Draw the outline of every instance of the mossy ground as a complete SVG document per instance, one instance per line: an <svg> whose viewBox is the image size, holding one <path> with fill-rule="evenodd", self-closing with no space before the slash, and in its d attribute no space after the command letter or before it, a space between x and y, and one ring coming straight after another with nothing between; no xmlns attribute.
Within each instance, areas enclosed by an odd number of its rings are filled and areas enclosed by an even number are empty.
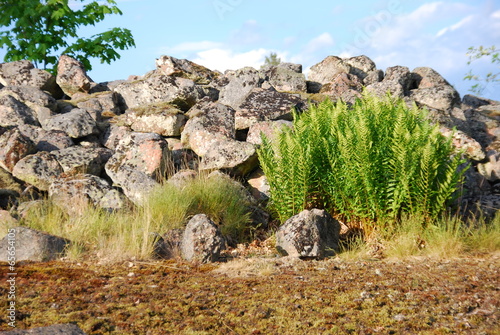
<svg viewBox="0 0 500 335"><path fill-rule="evenodd" d="M60 261L47 263L17 263L17 327L22 329L61 323L74 322L89 334L496 334L500 333L500 314L499 275L500 255L496 253L458 259L411 258L403 261L377 260L346 260L338 257L321 261L305 261L271 257L240 259L209 265L188 264L180 261L130 262L103 265ZM0 330L9 330L5 315L0 316ZM4 278L1 288L2 296L6 296L7 286ZM9 273L6 263L1 263L2 274Z"/></svg>

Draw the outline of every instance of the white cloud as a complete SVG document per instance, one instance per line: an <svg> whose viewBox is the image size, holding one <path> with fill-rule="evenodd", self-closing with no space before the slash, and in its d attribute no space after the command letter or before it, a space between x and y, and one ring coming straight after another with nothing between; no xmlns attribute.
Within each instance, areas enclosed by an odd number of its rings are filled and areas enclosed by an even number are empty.
<svg viewBox="0 0 500 335"><path fill-rule="evenodd" d="M334 45L334 40L332 36L328 33L326 32L314 38L308 42L303 51L303 52L308 53L314 53L323 49L330 47Z"/></svg>
<svg viewBox="0 0 500 335"><path fill-rule="evenodd" d="M500 10L499 10L497 11L496 11L491 14L491 18L494 19L500 20Z"/></svg>
<svg viewBox="0 0 500 335"><path fill-rule="evenodd" d="M452 32L457 30L463 27L467 24L473 21L474 17L474 15L469 15L457 23L448 27L446 27L439 31L436 36L439 37L440 37L449 32Z"/></svg>
<svg viewBox="0 0 500 335"><path fill-rule="evenodd" d="M215 48L208 50L198 52L196 57L192 61L213 70L225 71L229 69L233 70L242 68L248 66L258 69L264 63L265 57L272 51L262 48L239 53L229 49Z"/></svg>

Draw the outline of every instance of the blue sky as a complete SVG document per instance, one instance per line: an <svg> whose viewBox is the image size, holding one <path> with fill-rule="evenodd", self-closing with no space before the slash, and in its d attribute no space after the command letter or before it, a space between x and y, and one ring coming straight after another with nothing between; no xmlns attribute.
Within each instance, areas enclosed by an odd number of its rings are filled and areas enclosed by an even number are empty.
<svg viewBox="0 0 500 335"><path fill-rule="evenodd" d="M403 65L412 69L419 66L430 66L440 73L464 95L472 84L462 79L471 68L474 73L481 74L499 69L485 59L468 66L466 53L469 46L500 46L500 0L417 1L413 0L372 0L342 1L320 0L299 1L263 0L203 0L191 1L117 0L118 6L123 12L123 16L109 16L96 27L82 29L81 34L88 36L112 27L121 27L131 29L138 47L120 52L123 58L109 65L93 61L94 69L88 74L97 82L126 78L130 75L141 75L154 69L155 59L164 54L187 59L220 71L248 66L259 67L270 52L277 52L282 60L302 64L306 73L308 68L330 55L345 57L364 54L374 60L378 68L385 70L388 66ZM483 96L500 100L500 84L485 90Z"/></svg>

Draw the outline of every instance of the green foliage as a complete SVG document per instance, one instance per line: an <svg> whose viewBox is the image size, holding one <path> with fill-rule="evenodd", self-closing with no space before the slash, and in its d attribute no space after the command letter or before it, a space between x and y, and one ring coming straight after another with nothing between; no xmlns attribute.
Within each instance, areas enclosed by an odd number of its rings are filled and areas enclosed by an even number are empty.
<svg viewBox="0 0 500 335"><path fill-rule="evenodd" d="M101 63L109 63L121 57L115 49L123 50L135 45L130 29L114 28L88 38L79 37L76 30L82 26L94 25L104 19L106 15L117 14L122 15L114 0L96 1L86 4L80 9L74 9L68 4L69 0L0 0L2 11L0 18L0 24L5 30L0 32L0 47L6 47L7 51L4 61L14 61L28 59L35 64L54 73L59 54L67 54L81 61L88 71L92 69L88 57L95 57L100 59Z"/></svg>
<svg viewBox="0 0 500 335"><path fill-rule="evenodd" d="M483 93L483 92L489 84L498 85L500 82L500 72L490 72L485 75L487 76L483 78L479 76L472 73L471 69L464 78L464 80L476 81L477 83L472 86L470 90L472 92L479 95ZM498 49L494 46L487 48L481 46L477 48L471 47L468 50L467 55L469 58L468 65L471 65L472 61L478 60L484 57L488 58L491 57L491 63L500 66L500 49Z"/></svg>
<svg viewBox="0 0 500 335"><path fill-rule="evenodd" d="M277 53L271 52L270 55L265 57L265 62L263 66L261 67L270 66L275 66L280 64L281 62L281 58L278 57Z"/></svg>
<svg viewBox="0 0 500 335"><path fill-rule="evenodd" d="M365 94L363 99L359 100L350 108L344 102L335 103L327 100L300 115L295 114L294 130L283 129L276 141L271 141L264 136L262 145L258 152L261 164L271 188L270 206L278 215L281 222L303 210L314 207L323 208L348 221L348 226L377 223L381 225L396 219L404 213L418 214L428 219L434 218L443 211L456 192L464 171L459 172L458 168L463 162L459 155L454 155L450 138L442 137L437 126L432 126L426 118L426 112L415 107L409 109L403 101L397 101L389 97L383 100Z"/></svg>

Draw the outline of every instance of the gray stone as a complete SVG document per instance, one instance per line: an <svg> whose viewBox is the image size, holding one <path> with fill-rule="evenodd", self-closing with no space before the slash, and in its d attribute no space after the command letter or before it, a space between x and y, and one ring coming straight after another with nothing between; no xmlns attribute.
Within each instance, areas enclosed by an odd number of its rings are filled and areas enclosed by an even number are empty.
<svg viewBox="0 0 500 335"><path fill-rule="evenodd" d="M56 115L49 119L44 127L45 130L58 130L63 131L72 138L81 138L89 135L98 133L97 125L95 121L88 112L82 109L74 109L69 112L64 114L60 114Z"/></svg>
<svg viewBox="0 0 500 335"><path fill-rule="evenodd" d="M37 117L36 112L27 106L10 95L0 96L0 126L4 127L15 126L26 124L38 126L39 124Z"/></svg>
<svg viewBox="0 0 500 335"><path fill-rule="evenodd" d="M167 180L167 183L181 189L182 188L191 181L193 181L198 175L198 173L194 170L182 170L177 172Z"/></svg>
<svg viewBox="0 0 500 335"><path fill-rule="evenodd" d="M436 86L451 86L438 72L431 68L427 67L417 67L412 71L411 75L416 87L420 89L423 88L428 88Z"/></svg>
<svg viewBox="0 0 500 335"><path fill-rule="evenodd" d="M53 182L48 189L48 193L54 203L63 208L69 213L72 214L78 213L79 207L91 204L95 206L99 206L102 199L112 189L108 182L94 175L86 174L77 175L61 178Z"/></svg>
<svg viewBox="0 0 500 335"><path fill-rule="evenodd" d="M37 151L46 151L50 152L56 150L60 150L74 145L74 143L68 135L62 131L47 131L39 127L34 126L30 125L21 125L17 127L21 133L25 136L29 138L35 145Z"/></svg>
<svg viewBox="0 0 500 335"><path fill-rule="evenodd" d="M263 76L256 70L250 67L246 67L235 71L229 71L218 81L220 86L219 103L229 106L236 109L242 104L248 94L255 88L260 88L264 82Z"/></svg>
<svg viewBox="0 0 500 335"><path fill-rule="evenodd" d="M35 146L33 142L27 137L22 134L16 127L0 136L0 167L1 167L8 171L12 171L16 163L20 160L26 156L35 152Z"/></svg>
<svg viewBox="0 0 500 335"><path fill-rule="evenodd" d="M70 97L79 92L89 92L92 86L93 81L87 76L86 71L82 63L75 59L67 55L61 55L58 62L57 71L57 75L56 79L57 83L66 95L70 96Z"/></svg>
<svg viewBox="0 0 500 335"><path fill-rule="evenodd" d="M379 97L384 97L388 94L394 97L399 98L403 98L405 93L404 88L398 81L394 80L385 80L380 82L376 82L367 86L366 85L366 90L371 93Z"/></svg>
<svg viewBox="0 0 500 335"><path fill-rule="evenodd" d="M9 238L13 237L15 239L16 247L16 261L28 261L43 262L57 259L63 255L66 247L71 242L66 239L25 227L20 226L18 227L12 228L12 232L0 241L0 261L7 262L7 254Z"/></svg>
<svg viewBox="0 0 500 335"><path fill-rule="evenodd" d="M361 94L363 87L361 80L357 76L345 73L341 73L334 78L332 82L323 85L320 91L321 94L327 95L334 100L340 99L346 102L353 103L359 98L361 98Z"/></svg>
<svg viewBox="0 0 500 335"><path fill-rule="evenodd" d="M366 77L364 77L363 82L365 86L371 85L382 81L384 77L384 74L382 70L375 70L367 73Z"/></svg>
<svg viewBox="0 0 500 335"><path fill-rule="evenodd" d="M122 139L130 135L131 131L129 127L121 125L114 124L110 124L110 125L103 133L101 139L101 144L106 147L110 149L115 150Z"/></svg>
<svg viewBox="0 0 500 335"><path fill-rule="evenodd" d="M184 231L183 229L173 229L166 232L163 236L159 236L157 240L154 245L154 256L158 258L169 259L181 257L181 248Z"/></svg>
<svg viewBox="0 0 500 335"><path fill-rule="evenodd" d="M493 150L489 150L486 155L487 161L483 163L478 164L477 168L480 174L488 180L492 182L498 182L500 179L500 152Z"/></svg>
<svg viewBox="0 0 500 335"><path fill-rule="evenodd" d="M459 93L451 86L448 85L444 86L434 86L412 90L409 97L419 104L422 104L427 106L433 108L440 110L447 110L451 109L460 103L460 98Z"/></svg>
<svg viewBox="0 0 500 335"><path fill-rule="evenodd" d="M301 66L297 64L281 63L276 66L268 66L260 71L266 76L268 81L277 91L288 92L307 92L307 85L305 76L302 72ZM300 72L297 72L297 66L300 66ZM290 66L286 65L290 64Z"/></svg>
<svg viewBox="0 0 500 335"><path fill-rule="evenodd" d="M331 217L325 210L313 209L311 210L305 210L289 219L279 228L276 234L276 247L280 253L286 256L305 258L321 258L334 255L338 248L340 228L339 222Z"/></svg>
<svg viewBox="0 0 500 335"><path fill-rule="evenodd" d="M81 174L89 174L97 176L100 176L106 163L113 154L112 150L105 148L87 148L80 146L73 146L68 148L52 152L62 168L66 176Z"/></svg>
<svg viewBox="0 0 500 335"><path fill-rule="evenodd" d="M260 168L249 174L247 182L249 186L249 190L251 194L256 200L260 202L264 202L268 200L271 196L270 191L270 186L266 177L263 171Z"/></svg>
<svg viewBox="0 0 500 335"><path fill-rule="evenodd" d="M0 189L3 189L15 191L19 195L23 190L20 183L14 179L11 173L0 167Z"/></svg>
<svg viewBox="0 0 500 335"><path fill-rule="evenodd" d="M411 73L408 67L402 66L394 66L386 69L385 76L383 81L394 82L398 82L403 88L404 93L408 92L412 87L413 82L413 78Z"/></svg>
<svg viewBox="0 0 500 335"><path fill-rule="evenodd" d="M368 77L369 73L376 71L376 64L368 57L364 55L344 59L344 62L351 66L350 74L357 76L360 80L360 81L366 85L365 78Z"/></svg>
<svg viewBox="0 0 500 335"><path fill-rule="evenodd" d="M57 107L57 103L55 99L47 93L36 87L28 86L7 86L0 90L0 96L4 96L9 95L33 109L35 106L47 108L54 112L56 111Z"/></svg>
<svg viewBox="0 0 500 335"><path fill-rule="evenodd" d="M185 59L178 59L174 57L164 55L156 60L156 66L159 71L163 74L169 76L181 77L192 80L198 84L208 84L220 75L216 72L212 71L205 67Z"/></svg>
<svg viewBox="0 0 500 335"><path fill-rule="evenodd" d="M459 130L452 131L451 129L445 127L441 127L440 131L445 137L453 136L453 144L458 150L463 151L465 156L470 159L476 161L483 161L486 157L485 153L480 144L475 140L463 132Z"/></svg>
<svg viewBox="0 0 500 335"><path fill-rule="evenodd" d="M127 197L135 203L141 203L152 189L158 185L156 181L164 176L166 166L165 166L170 154L167 142L160 135L153 133L131 133L130 135L121 140L114 154L108 161L105 166L106 173L112 180L115 185L121 187Z"/></svg>
<svg viewBox="0 0 500 335"><path fill-rule="evenodd" d="M217 225L204 214L197 214L188 223L183 234L181 246L181 252L182 256L185 260L205 263L218 261L220 256L220 252L225 249L225 241Z"/></svg>
<svg viewBox="0 0 500 335"><path fill-rule="evenodd" d="M131 207L131 203L126 196L122 193L115 189L110 189L112 190L107 191L99 201L97 205L101 208L106 210L110 212L116 211Z"/></svg>
<svg viewBox="0 0 500 335"><path fill-rule="evenodd" d="M81 98L76 101L76 105L78 108L86 110L92 117L96 122L101 122L103 118L108 118L116 116L121 114L121 110L119 102L119 95L115 92L98 92Z"/></svg>
<svg viewBox="0 0 500 335"><path fill-rule="evenodd" d="M31 62L27 60L22 60L13 62L0 64L0 84L4 86L30 86L38 88L43 91L47 91L56 99L61 97L63 93L60 88L56 83L56 79L53 75L46 71L35 68Z"/></svg>
<svg viewBox="0 0 500 335"><path fill-rule="evenodd" d="M163 136L181 136L181 130L185 124L188 118L179 109L174 106L162 104L152 104L154 105L143 106L130 109L120 118L126 126L130 126L133 131L142 132L151 132L159 134Z"/></svg>
<svg viewBox="0 0 500 335"><path fill-rule="evenodd" d="M293 122L284 120L279 120L275 121L263 121L255 123L250 126L247 136L246 141L255 145L262 145L262 134L266 136L268 139L273 140L277 138L279 133L285 128L293 129Z"/></svg>
<svg viewBox="0 0 500 335"><path fill-rule="evenodd" d="M24 157L14 167L12 172L15 177L28 183L36 187L40 190L44 191L48 190L50 184L58 179L63 170L54 155L47 152L38 152L38 153Z"/></svg>
<svg viewBox="0 0 500 335"><path fill-rule="evenodd" d="M258 165L258 157L254 145L247 142L240 142L233 140L221 140L213 143L202 158L199 168L202 170L223 170L234 176L244 176L254 170Z"/></svg>
<svg viewBox="0 0 500 335"><path fill-rule="evenodd" d="M263 121L283 119L291 121L293 119L292 114L292 110L295 109L299 111L304 110L307 106L307 102L301 98L294 95L279 92L272 90L267 90L260 88L255 88L245 97L244 101L240 104L236 110L235 119L235 126L237 130L243 129L247 129L253 124L259 121Z"/></svg>
<svg viewBox="0 0 500 335"><path fill-rule="evenodd" d="M188 114L189 118L182 132L181 143L194 151L197 155L201 156L205 155L208 150L216 142L235 138L235 112L232 108L216 102L212 102L205 98L191 108Z"/></svg>
<svg viewBox="0 0 500 335"><path fill-rule="evenodd" d="M86 333L81 330L77 325L68 323L70 324L63 324L53 325L45 327L38 327L24 330L18 329L10 331L3 332L4 335L86 335Z"/></svg>
<svg viewBox="0 0 500 335"><path fill-rule="evenodd" d="M122 98L126 108L127 109L161 102L168 103L178 106L181 110L186 111L196 103L200 99L204 96L204 92L202 88L189 79L169 76L164 75L157 71L153 71L142 79L135 81L122 83L115 88L115 92L119 93Z"/></svg>
<svg viewBox="0 0 500 335"><path fill-rule="evenodd" d="M319 63L312 66L308 75L308 79L309 81L318 83L323 85L332 82L339 74L344 73L348 74L352 71L352 67L347 61L340 58L336 56L328 56L323 60Z"/></svg>

